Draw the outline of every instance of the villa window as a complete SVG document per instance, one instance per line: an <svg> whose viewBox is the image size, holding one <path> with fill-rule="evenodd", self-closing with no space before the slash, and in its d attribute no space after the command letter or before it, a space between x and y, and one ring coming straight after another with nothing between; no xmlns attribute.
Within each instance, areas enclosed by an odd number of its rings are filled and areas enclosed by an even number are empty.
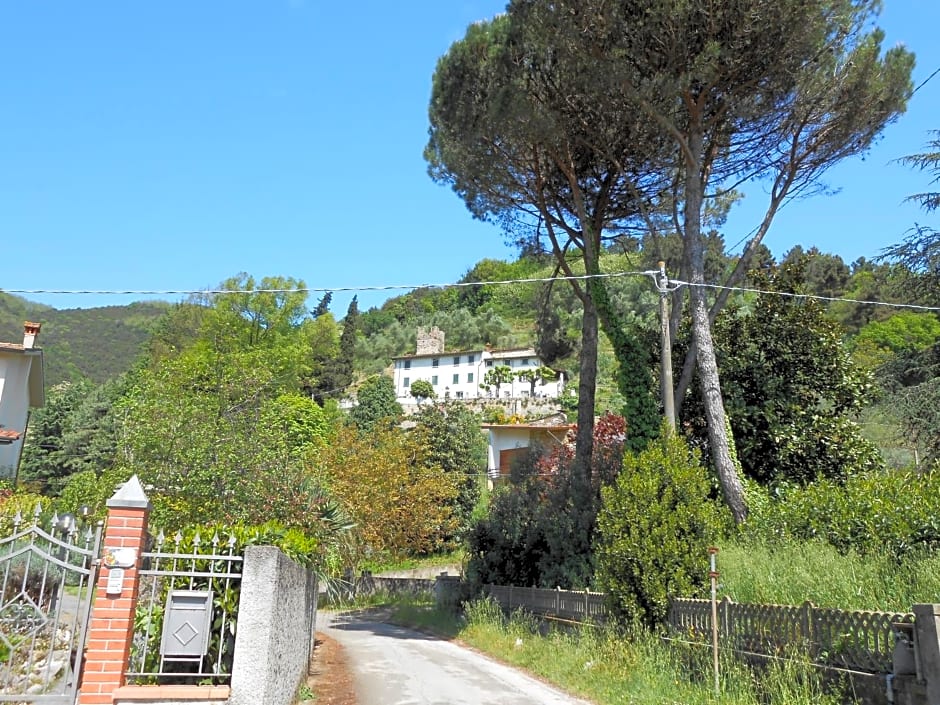
<svg viewBox="0 0 940 705"><path fill-rule="evenodd" d="M405 377L403 381L403 385L406 389L407 388L410 386L410 379L409 377Z"/></svg>
<svg viewBox="0 0 940 705"><path fill-rule="evenodd" d="M439 376L436 375L432 376L431 381L432 385L437 385L438 383L438 377Z"/></svg>
<svg viewBox="0 0 940 705"><path fill-rule="evenodd" d="M460 356L454 356L453 359L453 365L457 366L458 365L460 364Z"/></svg>
<svg viewBox="0 0 940 705"><path fill-rule="evenodd" d="M459 374L453 374L452 383L456 384L459 383Z"/></svg>
<svg viewBox="0 0 940 705"><path fill-rule="evenodd" d="M432 361L432 367L435 368L439 367L439 358L433 358Z"/></svg>
<svg viewBox="0 0 940 705"><path fill-rule="evenodd" d="M474 380L474 374L472 373L468 373L467 377L467 381L468 383L472 383Z"/></svg>
<svg viewBox="0 0 940 705"><path fill-rule="evenodd" d="M405 360L403 364L405 370L412 368L411 367L411 360Z"/></svg>
<svg viewBox="0 0 940 705"><path fill-rule="evenodd" d="M473 364L475 361L475 355L471 354L467 356L467 360L468 364Z"/></svg>

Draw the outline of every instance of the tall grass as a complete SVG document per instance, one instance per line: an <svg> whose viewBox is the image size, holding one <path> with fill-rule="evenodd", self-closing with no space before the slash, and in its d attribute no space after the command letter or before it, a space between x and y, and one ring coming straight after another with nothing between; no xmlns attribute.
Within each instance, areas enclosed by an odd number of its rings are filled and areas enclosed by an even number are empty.
<svg viewBox="0 0 940 705"><path fill-rule="evenodd" d="M438 630L443 618L452 626L445 633L512 665L528 670L567 691L605 705L834 705L839 699L822 691L816 671L806 664L795 661L781 661L757 672L730 660L723 664L720 697L716 698L713 688L710 651L666 643L648 632L621 633L611 628L547 629L530 615L518 612L507 618L497 604L489 600L468 603L463 617L445 616L429 608L416 610L412 604L396 614L397 620L413 625Z"/></svg>
<svg viewBox="0 0 940 705"><path fill-rule="evenodd" d="M720 594L738 602L785 604L799 604L808 600L819 606L845 609L908 612L914 603L940 601L940 556L909 554L899 561L888 555L841 554L831 546L822 542L782 542L772 545L756 541L739 541L723 546L719 554Z"/></svg>

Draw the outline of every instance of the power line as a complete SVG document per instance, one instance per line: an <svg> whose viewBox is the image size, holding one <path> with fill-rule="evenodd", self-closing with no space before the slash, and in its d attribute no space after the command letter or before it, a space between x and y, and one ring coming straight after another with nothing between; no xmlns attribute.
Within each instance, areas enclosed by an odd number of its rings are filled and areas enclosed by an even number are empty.
<svg viewBox="0 0 940 705"><path fill-rule="evenodd" d="M754 288L725 286L721 285L701 283L697 284L676 280L670 280L670 284L693 287L726 290L734 292L738 292L780 296L785 297L820 300L830 302L840 302L901 308L936 312L940 312L940 306L932 306L904 303L897 303L869 300L864 300L842 297L833 297L811 294L766 290Z"/></svg>
<svg viewBox="0 0 940 705"><path fill-rule="evenodd" d="M440 289L536 283L548 283L554 281L583 281L593 279L615 279L636 276L655 278L660 274L659 270L638 270L592 274L548 277L539 277L468 282L351 286L329 287L308 287L241 290L224 289L104 290L28 289L0 289L0 293L18 294L103 295L239 295L264 293L275 294L412 290L431 288ZM803 293L784 292L745 287L703 283L698 284L670 278L669 283L677 288L682 286L706 288L736 292L772 295L817 300L940 312L940 306L932 306L871 300L863 300L845 297L834 297Z"/></svg>
<svg viewBox="0 0 940 705"><path fill-rule="evenodd" d="M243 290L221 289L107 290L77 289L73 290L61 289L12 289L0 288L0 293L17 294L98 295L239 295L261 293L279 294L408 290L431 288L460 288L489 285L505 285L521 283L544 283L560 280L576 281L581 280L625 277L630 276L655 276L659 271L625 271L619 272L579 275L468 282L382 285L341 286L337 287L301 287L286 289L259 289Z"/></svg>
<svg viewBox="0 0 940 705"><path fill-rule="evenodd" d="M913 96L915 94L940 72L940 67L939 67L930 74L930 75L915 88L911 95Z"/></svg>

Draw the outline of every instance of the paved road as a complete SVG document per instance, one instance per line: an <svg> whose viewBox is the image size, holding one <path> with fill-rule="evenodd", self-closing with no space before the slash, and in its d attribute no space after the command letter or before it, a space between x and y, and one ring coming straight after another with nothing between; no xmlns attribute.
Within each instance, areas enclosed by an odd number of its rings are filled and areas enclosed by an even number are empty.
<svg viewBox="0 0 940 705"><path fill-rule="evenodd" d="M354 674L359 705L589 705L584 701L575 699L513 669L446 641L404 628L370 620L368 615L341 615L319 612L317 628L344 646Z"/></svg>

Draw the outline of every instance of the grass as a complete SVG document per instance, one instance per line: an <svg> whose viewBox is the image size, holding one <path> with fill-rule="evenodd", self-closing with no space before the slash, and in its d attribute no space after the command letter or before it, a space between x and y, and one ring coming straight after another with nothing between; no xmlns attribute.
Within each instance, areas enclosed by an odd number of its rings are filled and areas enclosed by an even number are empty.
<svg viewBox="0 0 940 705"><path fill-rule="evenodd" d="M502 661L530 672L569 692L603 705L834 705L839 699L822 692L816 672L809 666L796 660L777 662L759 673L734 662L724 663L720 698L714 695L710 651L666 643L648 632L621 633L612 628L552 629L547 631L532 617L518 612L507 618L496 604L487 600L470 603L462 616L441 612L426 600L403 599L393 603L393 621L459 640Z"/></svg>
<svg viewBox="0 0 940 705"><path fill-rule="evenodd" d="M898 561L888 555L864 556L853 553L842 555L829 545L821 542L783 542L770 546L762 543L745 541L722 546L718 558L720 593L737 602L785 604L797 605L809 600L818 606L856 610L909 612L913 604L919 602L933 602L940 593L940 556L912 555Z"/></svg>
<svg viewBox="0 0 940 705"><path fill-rule="evenodd" d="M360 570L366 570L376 574L387 572L413 570L423 568L442 568L462 565L465 558L465 552L461 547L449 552L418 558L404 558L367 561L358 566Z"/></svg>

